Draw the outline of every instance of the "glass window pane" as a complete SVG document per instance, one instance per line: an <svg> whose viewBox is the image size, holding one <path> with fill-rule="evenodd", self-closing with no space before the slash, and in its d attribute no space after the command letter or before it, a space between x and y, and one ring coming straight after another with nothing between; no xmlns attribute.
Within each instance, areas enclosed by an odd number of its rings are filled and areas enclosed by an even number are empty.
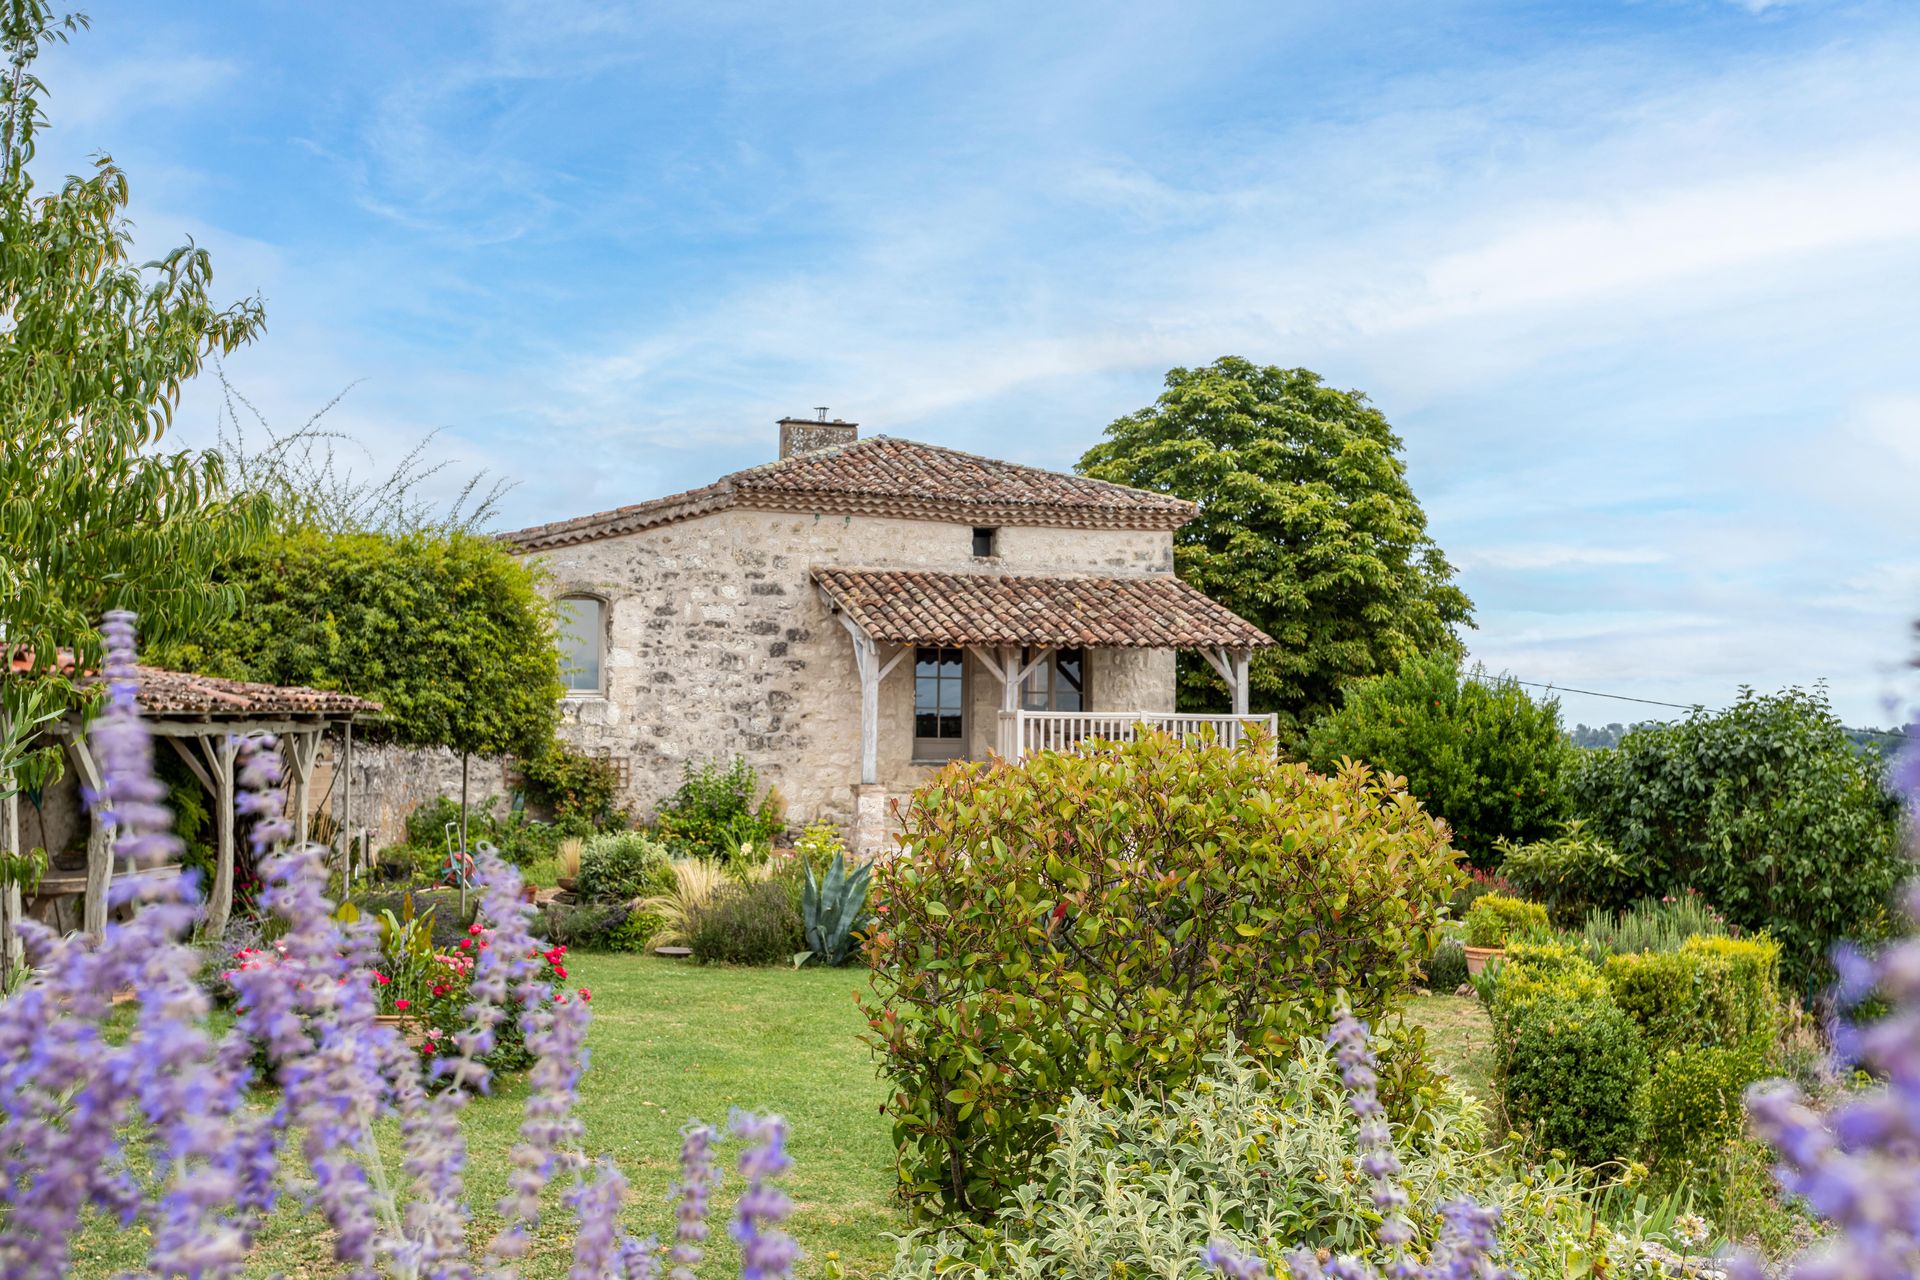
<svg viewBox="0 0 1920 1280"><path fill-rule="evenodd" d="M602 647L604 635L604 603L591 597L567 597L559 601L557 636L565 687L572 692L599 692L602 688Z"/></svg>
<svg viewBox="0 0 1920 1280"><path fill-rule="evenodd" d="M1078 649L1061 650L1055 657L1056 679L1053 686L1054 709L1059 711L1076 712L1084 710L1084 652Z"/></svg>
<svg viewBox="0 0 1920 1280"><path fill-rule="evenodd" d="M962 735L962 718L959 714L941 715L939 722L939 737L946 739L959 739Z"/></svg>
<svg viewBox="0 0 1920 1280"><path fill-rule="evenodd" d="M938 733L939 718L936 713L929 711L917 711L915 717L915 737L926 738L936 737Z"/></svg>

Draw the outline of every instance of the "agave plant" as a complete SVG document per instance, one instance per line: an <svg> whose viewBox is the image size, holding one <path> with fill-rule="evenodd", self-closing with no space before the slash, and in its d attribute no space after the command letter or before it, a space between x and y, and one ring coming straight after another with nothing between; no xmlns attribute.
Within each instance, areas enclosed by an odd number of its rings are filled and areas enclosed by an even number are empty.
<svg viewBox="0 0 1920 1280"><path fill-rule="evenodd" d="M823 879L817 879L810 863L805 867L806 881L802 899L804 935L808 949L794 956L796 967L816 958L830 966L844 965L852 953L852 932L864 922L872 866L863 863L849 872L844 852L838 852L834 857Z"/></svg>

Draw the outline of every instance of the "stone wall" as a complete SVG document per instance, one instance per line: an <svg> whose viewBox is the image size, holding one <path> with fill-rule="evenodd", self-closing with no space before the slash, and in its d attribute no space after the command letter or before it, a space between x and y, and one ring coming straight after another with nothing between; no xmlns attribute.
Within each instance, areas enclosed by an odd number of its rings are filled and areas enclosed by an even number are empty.
<svg viewBox="0 0 1920 1280"><path fill-rule="evenodd" d="M591 594L608 602L604 696L570 697L563 708L562 736L578 749L612 758L628 776L625 802L644 815L675 788L686 765L741 754L785 797L790 822L851 823L858 766L861 697L850 638L809 579L815 565L914 567L939 570L1171 574L1173 541L1169 532L1002 527L994 561L973 558L971 527L930 521L734 510L539 554L556 595ZM1094 709L1172 710L1175 657L1168 651L1103 650L1090 656L1090 697ZM936 770L911 763L912 672L910 656L890 673L881 688L879 755L881 782L892 799L901 799ZM996 744L1001 693L995 677L969 657L970 753L982 758Z"/></svg>

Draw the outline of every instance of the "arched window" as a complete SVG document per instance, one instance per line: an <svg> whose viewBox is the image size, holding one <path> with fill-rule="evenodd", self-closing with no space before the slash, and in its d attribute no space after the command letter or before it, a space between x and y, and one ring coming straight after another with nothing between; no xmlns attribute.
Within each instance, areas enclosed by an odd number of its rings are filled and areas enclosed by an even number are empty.
<svg viewBox="0 0 1920 1280"><path fill-rule="evenodd" d="M604 694L604 656L606 629L605 602L594 596L574 595L563 597L557 602L559 621L557 637L562 667L562 678L569 696L588 696Z"/></svg>

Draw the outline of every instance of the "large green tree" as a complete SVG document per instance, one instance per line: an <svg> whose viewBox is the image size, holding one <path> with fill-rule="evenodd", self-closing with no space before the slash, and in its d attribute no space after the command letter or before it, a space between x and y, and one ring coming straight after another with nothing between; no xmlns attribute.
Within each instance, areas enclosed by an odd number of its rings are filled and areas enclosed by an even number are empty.
<svg viewBox="0 0 1920 1280"><path fill-rule="evenodd" d="M1343 682L1395 669L1410 654L1461 652L1455 628L1471 622L1471 602L1455 584L1453 569L1427 532L1426 518L1407 481L1401 440L1363 394L1328 387L1313 371L1256 365L1240 357L1224 357L1203 368L1173 368L1156 404L1115 421L1078 464L1085 475L1189 499L1199 506L1197 518L1174 536L1179 576L1267 631L1279 643L1254 657L1250 678L1252 709L1280 712L1289 734L1337 703ZM1183 708L1224 704L1224 692L1210 667L1183 654L1179 689Z"/></svg>
<svg viewBox="0 0 1920 1280"><path fill-rule="evenodd" d="M100 660L99 618L108 608L133 608L145 638L185 635L230 613L238 598L233 586L214 580L217 568L243 550L265 527L266 504L228 495L219 458L204 452L165 452L158 449L185 384L211 355L232 351L258 334L264 319L257 299L223 307L212 298L212 267L206 251L188 244L141 265L132 257L126 175L103 156L88 173L39 189L30 174L47 90L33 69L42 50L84 26L83 19L58 17L44 0L0 0L0 317L0 593L0 648L33 656L31 672L0 681L0 794L45 783L58 769L57 752L32 746L30 728L75 702L75 688L55 659L62 648L76 651L83 667Z"/></svg>

